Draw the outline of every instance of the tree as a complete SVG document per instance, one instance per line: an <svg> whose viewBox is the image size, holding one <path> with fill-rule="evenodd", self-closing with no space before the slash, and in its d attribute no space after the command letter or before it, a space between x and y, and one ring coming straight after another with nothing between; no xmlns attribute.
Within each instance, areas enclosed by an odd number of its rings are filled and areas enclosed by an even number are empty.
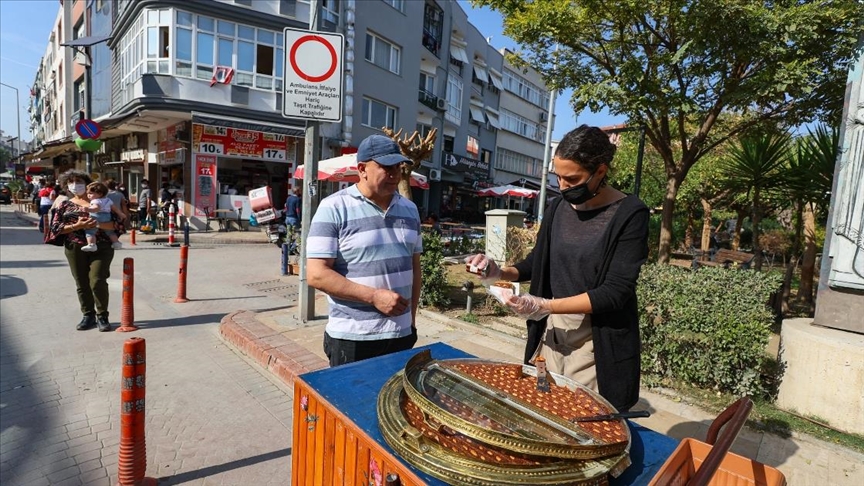
<svg viewBox="0 0 864 486"><path fill-rule="evenodd" d="M416 168L420 167L422 161L428 158L429 154L433 152L435 138L437 133L437 129L431 129L425 138L421 138L419 132L415 131L410 136L406 135L401 138L402 134L402 129L395 133L391 128L383 127L382 129L385 135L396 141L400 148L401 153L406 157L411 160L411 163L402 164L401 169L401 178L399 182L399 191L401 195L409 200L412 200L412 193L410 185L411 174Z"/></svg>
<svg viewBox="0 0 864 486"><path fill-rule="evenodd" d="M644 124L648 139L664 161L666 180L658 255L661 262L668 262L674 211L678 190L692 167L714 147L760 124L794 126L816 119L836 119L841 113L847 69L853 58L864 12L864 2L849 0L825 2L786 0L767 2L752 0L543 0L472 0L473 5L489 7L504 14L504 32L528 50L510 57L515 64L522 58L542 73L554 88L573 88L572 104L577 114L587 107L596 112L605 107L614 115L627 115L630 124ZM720 116L726 112L739 115L725 119Z"/></svg>
<svg viewBox="0 0 864 486"><path fill-rule="evenodd" d="M12 153L4 147L0 147L0 169L4 169L7 165L12 159Z"/></svg>
<svg viewBox="0 0 864 486"><path fill-rule="evenodd" d="M730 156L720 162L725 179L725 187L736 188L738 192L746 192L752 203L752 211L751 218L753 235L754 269L760 271L763 259L759 240L761 223L765 210L764 194L778 185L780 172L789 157L790 134L786 133L777 134L768 133L749 135L741 138L738 144L729 147Z"/></svg>

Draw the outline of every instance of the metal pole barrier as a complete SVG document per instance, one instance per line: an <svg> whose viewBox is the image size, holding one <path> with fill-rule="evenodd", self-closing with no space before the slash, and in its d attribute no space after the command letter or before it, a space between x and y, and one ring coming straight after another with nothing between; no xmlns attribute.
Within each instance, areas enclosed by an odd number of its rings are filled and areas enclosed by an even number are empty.
<svg viewBox="0 0 864 486"><path fill-rule="evenodd" d="M188 247L190 244L190 230L188 218L185 222L184 227L184 246Z"/></svg>
<svg viewBox="0 0 864 486"><path fill-rule="evenodd" d="M130 234L130 245L132 246L136 246L136 229L134 228L132 228Z"/></svg>
<svg viewBox="0 0 864 486"><path fill-rule="evenodd" d="M175 210L173 204L169 204L169 210L168 233L168 246L175 246Z"/></svg>
<svg viewBox="0 0 864 486"><path fill-rule="evenodd" d="M289 275L288 270L289 251L289 247L288 243L282 243L281 262L281 275L284 276Z"/></svg>
<svg viewBox="0 0 864 486"><path fill-rule="evenodd" d="M145 477L147 460L146 455L145 425L146 359L146 343L144 339L136 337L126 340L123 347L122 368L120 438L118 460L118 486L155 486L158 482L153 478Z"/></svg>
<svg viewBox="0 0 864 486"><path fill-rule="evenodd" d="M121 307L121 325L116 330L116 332L130 332L138 330L134 323L134 259L130 257L126 257L123 262L122 300Z"/></svg>
<svg viewBox="0 0 864 486"><path fill-rule="evenodd" d="M188 265L187 267L188 259L188 253L189 247L185 245L181 247L180 254L180 260L177 296L174 301L176 303L185 303L189 301L186 296Z"/></svg>

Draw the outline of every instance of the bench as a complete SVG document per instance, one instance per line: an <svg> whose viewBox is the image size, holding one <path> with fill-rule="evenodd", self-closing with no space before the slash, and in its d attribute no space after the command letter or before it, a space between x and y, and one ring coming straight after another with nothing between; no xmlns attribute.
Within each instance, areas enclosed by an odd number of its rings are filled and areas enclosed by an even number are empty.
<svg viewBox="0 0 864 486"><path fill-rule="evenodd" d="M740 251L724 249L720 249L715 252L710 261L701 261L694 258L693 263L693 268L698 268L702 266L719 266L725 268L729 268L735 266L744 269L749 269L755 256L754 254Z"/></svg>

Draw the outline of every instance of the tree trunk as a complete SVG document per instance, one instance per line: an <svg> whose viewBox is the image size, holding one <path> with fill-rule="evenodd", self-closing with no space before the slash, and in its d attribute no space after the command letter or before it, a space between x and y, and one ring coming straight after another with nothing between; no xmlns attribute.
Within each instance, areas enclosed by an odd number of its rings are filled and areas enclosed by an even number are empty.
<svg viewBox="0 0 864 486"><path fill-rule="evenodd" d="M693 234L693 213L692 208L688 208L687 216L687 220L685 232L685 237L684 246L687 251L694 247Z"/></svg>
<svg viewBox="0 0 864 486"><path fill-rule="evenodd" d="M670 260L672 237L672 233L675 205L677 194L680 184L676 176L672 176L667 179L666 194L662 206L658 254L658 263L668 264Z"/></svg>
<svg viewBox="0 0 864 486"><path fill-rule="evenodd" d="M411 201L413 200L412 191L410 185L411 177L411 173L414 167L407 164L403 164L401 171L401 178L398 187L399 194L404 197Z"/></svg>
<svg viewBox="0 0 864 486"><path fill-rule="evenodd" d="M711 243L710 239L713 226L712 223L712 207L710 202L706 199L702 197L701 202L703 213L703 219L701 239L701 250L703 256L708 255L710 251Z"/></svg>
<svg viewBox="0 0 864 486"><path fill-rule="evenodd" d="M807 204L804 209L803 216L804 250L801 269L801 281L799 289L799 296L810 308L810 313L813 313L813 283L817 248L815 215L810 204Z"/></svg>
<svg viewBox="0 0 864 486"><path fill-rule="evenodd" d="M746 210L742 209L738 209L736 212L736 224L731 244L730 245L731 249L737 251L740 249L740 240L741 234L743 227L743 223L746 217Z"/></svg>
<svg viewBox="0 0 864 486"><path fill-rule="evenodd" d="M794 225L794 234L792 243L792 247L790 251L791 257L788 262L784 262L786 266L783 283L782 292L782 315L788 314L790 309L789 300L791 293L791 284L797 262L799 252L801 247L803 210L801 202L796 202L795 206Z"/></svg>
<svg viewBox="0 0 864 486"><path fill-rule="evenodd" d="M760 192L758 188L755 188L753 195L752 224L753 252L755 256L753 266L754 270L761 271L763 260L761 246L759 239L761 235L760 227L762 217Z"/></svg>

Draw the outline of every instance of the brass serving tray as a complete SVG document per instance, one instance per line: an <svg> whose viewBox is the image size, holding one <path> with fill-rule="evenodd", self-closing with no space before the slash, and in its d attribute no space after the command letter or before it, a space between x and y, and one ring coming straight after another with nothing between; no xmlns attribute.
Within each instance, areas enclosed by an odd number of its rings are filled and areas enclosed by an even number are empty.
<svg viewBox="0 0 864 486"><path fill-rule="evenodd" d="M575 459L595 459L617 454L629 448L630 438L629 430L624 419L601 422L572 422L572 418L613 413L617 410L598 394L566 377L551 373L554 382L549 393L538 392L536 384L536 369L530 366L477 359L433 360L428 350L413 356L404 367L403 386L411 401L434 423L439 423L478 441L512 451L529 455Z"/></svg>
<svg viewBox="0 0 864 486"><path fill-rule="evenodd" d="M627 450L616 455L594 460L577 460L548 457L534 457L512 452L479 442L439 424L428 424L418 407L414 406L403 386L404 373L400 372L392 377L383 387L378 399L379 426L385 440L395 452L416 468L449 484L461 486L563 485L607 486L609 473L616 477L630 464Z"/></svg>

